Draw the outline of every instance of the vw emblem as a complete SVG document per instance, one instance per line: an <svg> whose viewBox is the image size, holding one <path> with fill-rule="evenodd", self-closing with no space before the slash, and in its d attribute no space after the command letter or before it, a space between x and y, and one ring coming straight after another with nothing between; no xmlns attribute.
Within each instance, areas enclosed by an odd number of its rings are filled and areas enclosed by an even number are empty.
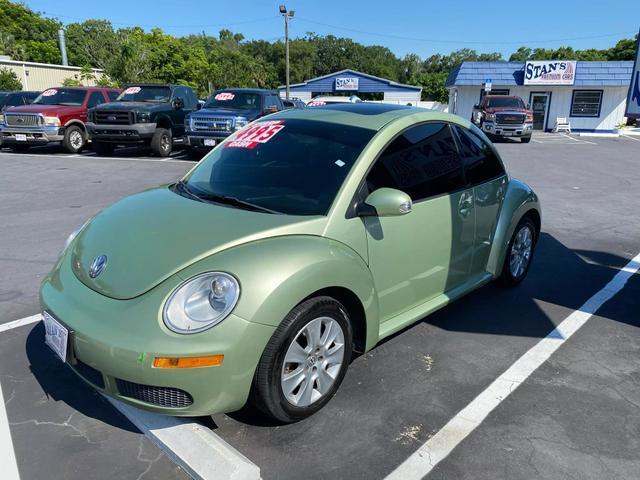
<svg viewBox="0 0 640 480"><path fill-rule="evenodd" d="M107 255L98 255L94 260L91 265L89 269L89 275L91 278L95 278L101 274L105 267L107 263Z"/></svg>

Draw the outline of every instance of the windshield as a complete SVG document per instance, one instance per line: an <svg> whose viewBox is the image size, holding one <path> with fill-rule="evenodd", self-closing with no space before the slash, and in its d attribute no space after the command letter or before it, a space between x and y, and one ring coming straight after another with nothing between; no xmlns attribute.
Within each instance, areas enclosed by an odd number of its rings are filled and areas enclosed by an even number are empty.
<svg viewBox="0 0 640 480"><path fill-rule="evenodd" d="M510 97L501 98L488 98L485 105L486 107L499 108L523 108L524 104L520 98L508 98Z"/></svg>
<svg viewBox="0 0 640 480"><path fill-rule="evenodd" d="M171 95L171 90L169 87L159 86L129 86L118 96L117 101L146 102L162 103L169 102Z"/></svg>
<svg viewBox="0 0 640 480"><path fill-rule="evenodd" d="M34 100L33 104L50 105L82 106L87 92L84 90L61 88L55 89L48 89L43 92Z"/></svg>
<svg viewBox="0 0 640 480"><path fill-rule="evenodd" d="M206 108L225 108L249 110L256 110L260 109L260 98L259 94L253 93L240 92L220 91L211 96L204 106Z"/></svg>
<svg viewBox="0 0 640 480"><path fill-rule="evenodd" d="M309 120L288 119L258 122L245 128L231 140L212 151L189 176L186 184L190 192L200 196L230 197L276 212L293 215L326 215L338 191L355 161L364 147L375 134L374 130Z"/></svg>

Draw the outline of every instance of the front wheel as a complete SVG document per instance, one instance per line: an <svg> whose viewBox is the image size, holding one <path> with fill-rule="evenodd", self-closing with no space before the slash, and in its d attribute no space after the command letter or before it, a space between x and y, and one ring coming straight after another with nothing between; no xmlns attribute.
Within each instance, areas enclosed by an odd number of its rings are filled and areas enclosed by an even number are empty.
<svg viewBox="0 0 640 480"><path fill-rule="evenodd" d="M330 297L322 296L312 298L295 307L285 318L276 330L266 347L256 370L252 392L252 403L263 412L279 422L288 423L297 421L312 415L326 405L336 392L346 373L352 352L352 331L348 313L341 303Z"/></svg>
<svg viewBox="0 0 640 480"><path fill-rule="evenodd" d="M534 251L536 240L537 230L531 218L525 217L518 224L508 245L502 272L500 278L500 282L505 286L517 286L526 276L530 266Z"/></svg>
<svg viewBox="0 0 640 480"><path fill-rule="evenodd" d="M76 153L80 152L86 143L86 138L84 132L79 127L75 126L71 126L66 128L62 142L63 150L69 153Z"/></svg>
<svg viewBox="0 0 640 480"><path fill-rule="evenodd" d="M163 128L157 128L154 133L151 142L151 149L153 153L161 157L165 157L169 156L172 150L172 137L171 130Z"/></svg>
<svg viewBox="0 0 640 480"><path fill-rule="evenodd" d="M529 143L531 140L531 136L526 136L528 137L521 137L521 143Z"/></svg>

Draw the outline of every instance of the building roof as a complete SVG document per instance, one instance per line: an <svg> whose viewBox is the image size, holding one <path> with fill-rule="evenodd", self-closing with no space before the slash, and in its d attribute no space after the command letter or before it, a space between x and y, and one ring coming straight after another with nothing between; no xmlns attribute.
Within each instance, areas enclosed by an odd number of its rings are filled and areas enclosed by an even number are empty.
<svg viewBox="0 0 640 480"><path fill-rule="evenodd" d="M311 79L304 82L290 85L290 91L295 92L333 92L335 89L335 78L348 76L359 79L359 85L358 92L382 92L405 91L421 92L423 87L403 84L394 81L349 69L345 69L340 71ZM280 86L279 89L284 90L287 86Z"/></svg>
<svg viewBox="0 0 640 480"><path fill-rule="evenodd" d="M446 87L461 86L481 86L490 77L494 86L515 86L524 84L524 70L525 62L499 62L464 62L451 71L445 84ZM574 86L628 86L631 81L633 66L633 61L577 61L576 68L576 74Z"/></svg>

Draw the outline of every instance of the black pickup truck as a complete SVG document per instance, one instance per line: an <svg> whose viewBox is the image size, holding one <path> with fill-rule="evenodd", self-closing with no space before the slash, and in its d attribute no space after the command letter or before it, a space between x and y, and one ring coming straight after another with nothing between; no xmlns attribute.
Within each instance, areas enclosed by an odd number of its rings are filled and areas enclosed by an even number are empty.
<svg viewBox="0 0 640 480"><path fill-rule="evenodd" d="M233 133L259 117L285 109L284 105L277 91L273 90L242 88L232 88L215 91L200 110L187 116L185 120L185 145L191 153L210 149Z"/></svg>
<svg viewBox="0 0 640 480"><path fill-rule="evenodd" d="M115 102L100 105L90 110L86 127L92 141L94 150L99 155L110 155L116 145L144 144L150 146L153 153L162 157L168 156L172 150L174 137L179 139L184 135L185 116L199 108L197 97L190 87L170 84L128 84Z"/></svg>

